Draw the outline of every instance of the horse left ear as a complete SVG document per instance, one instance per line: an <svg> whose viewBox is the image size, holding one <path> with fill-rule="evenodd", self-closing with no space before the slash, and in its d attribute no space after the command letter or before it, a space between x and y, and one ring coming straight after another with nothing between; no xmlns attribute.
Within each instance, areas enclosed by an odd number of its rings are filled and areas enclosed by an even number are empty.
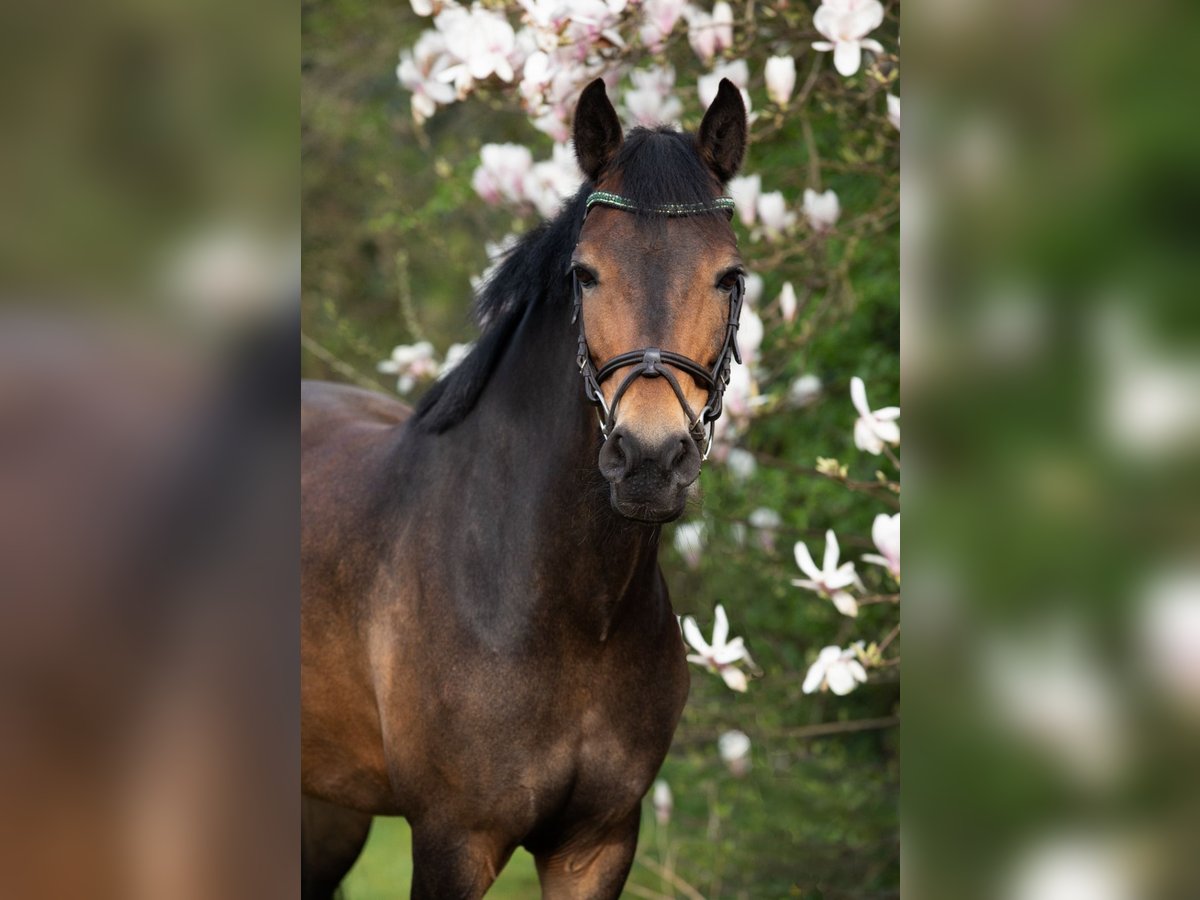
<svg viewBox="0 0 1200 900"><path fill-rule="evenodd" d="M747 141L746 109L740 92L728 79L722 78L717 95L705 114L698 132L698 144L702 157L723 184L727 182L739 169L743 160Z"/></svg>
<svg viewBox="0 0 1200 900"><path fill-rule="evenodd" d="M575 113L573 135L576 156L581 169L591 180L596 181L604 167L613 159L623 142L623 134L618 116L606 92L604 81L598 77L588 85L581 94Z"/></svg>

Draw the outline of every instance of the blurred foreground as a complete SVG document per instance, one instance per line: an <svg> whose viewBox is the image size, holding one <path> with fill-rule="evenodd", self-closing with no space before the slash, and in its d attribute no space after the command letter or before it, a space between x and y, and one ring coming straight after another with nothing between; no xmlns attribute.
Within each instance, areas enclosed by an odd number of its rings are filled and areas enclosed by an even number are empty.
<svg viewBox="0 0 1200 900"><path fill-rule="evenodd" d="M4 125L0 169L0 896L15 898L256 898L296 896L297 777L296 350L295 11L267 4L6 4L0 15L0 100Z"/></svg>
<svg viewBox="0 0 1200 900"><path fill-rule="evenodd" d="M903 373L908 436L905 632L908 642L904 770L905 888L922 898L1000 897L1018 900L1200 896L1196 835L1200 805L1200 520L1196 515L1200 428L1197 201L1200 196L1200 129L1191 115L1200 65L1186 46L1200 31L1200 8L1183 3L1051 3L914 5L904 24L909 71L903 154Z"/></svg>

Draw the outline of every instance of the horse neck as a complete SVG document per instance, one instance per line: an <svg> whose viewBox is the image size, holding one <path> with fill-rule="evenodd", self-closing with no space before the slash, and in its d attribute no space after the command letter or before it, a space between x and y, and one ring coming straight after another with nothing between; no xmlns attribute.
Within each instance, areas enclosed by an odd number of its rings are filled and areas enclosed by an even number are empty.
<svg viewBox="0 0 1200 900"><path fill-rule="evenodd" d="M501 527L506 533L503 557L496 560L497 565L529 576L531 602L564 609L567 619L603 639L620 617L652 613L645 595L655 592L659 583L657 556L660 528L628 521L610 508L608 485L599 471L597 459L601 438L594 408L586 403L576 361L577 333L570 321L568 298L552 298L526 312L474 413L467 420L475 430L476 444L501 464L485 475L491 485L482 495L493 508L482 512L493 517L502 508Z"/></svg>

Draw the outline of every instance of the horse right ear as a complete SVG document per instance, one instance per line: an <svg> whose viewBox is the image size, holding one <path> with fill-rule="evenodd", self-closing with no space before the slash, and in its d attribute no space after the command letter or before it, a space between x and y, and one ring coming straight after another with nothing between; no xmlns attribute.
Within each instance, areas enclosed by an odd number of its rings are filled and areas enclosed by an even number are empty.
<svg viewBox="0 0 1200 900"><path fill-rule="evenodd" d="M574 121L573 134L576 157L582 170L592 181L596 181L604 167L613 159L623 143L623 133L617 113L607 96L604 81L598 77L584 89L577 104Z"/></svg>

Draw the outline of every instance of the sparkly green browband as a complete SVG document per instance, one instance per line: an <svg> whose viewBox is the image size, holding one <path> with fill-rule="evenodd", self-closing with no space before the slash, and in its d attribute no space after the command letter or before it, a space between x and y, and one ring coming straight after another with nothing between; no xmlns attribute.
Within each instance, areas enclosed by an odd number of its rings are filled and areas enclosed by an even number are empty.
<svg viewBox="0 0 1200 900"><path fill-rule="evenodd" d="M585 213L595 205L602 205L629 211L643 211L670 217L680 217L720 210L728 211L731 216L735 206L734 200L730 197L719 197L708 203L680 204L668 204L658 207L646 209L619 195L604 191L597 191L590 194L586 201Z"/></svg>

